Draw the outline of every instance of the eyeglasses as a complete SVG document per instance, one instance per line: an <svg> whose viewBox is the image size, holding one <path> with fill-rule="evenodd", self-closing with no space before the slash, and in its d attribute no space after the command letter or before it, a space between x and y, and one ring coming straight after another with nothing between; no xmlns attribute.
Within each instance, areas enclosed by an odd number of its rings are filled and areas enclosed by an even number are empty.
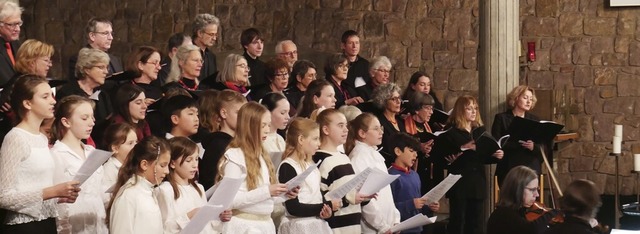
<svg viewBox="0 0 640 234"><path fill-rule="evenodd" d="M108 68L108 66L106 65L102 65L98 66L94 66L90 68L97 68L101 70L107 70Z"/></svg>
<svg viewBox="0 0 640 234"><path fill-rule="evenodd" d="M350 68L350 65L347 63L340 63L342 64L338 64L338 68L343 69L347 68L346 69Z"/></svg>
<svg viewBox="0 0 640 234"><path fill-rule="evenodd" d="M104 31L102 32L92 32L98 34L99 34L106 37L111 36L113 36L113 32L111 31Z"/></svg>
<svg viewBox="0 0 640 234"><path fill-rule="evenodd" d="M388 99L388 101L399 102L401 102L401 97L392 97Z"/></svg>
<svg viewBox="0 0 640 234"><path fill-rule="evenodd" d="M432 111L433 110L433 106L429 105L424 105L423 104L422 109L429 111Z"/></svg>
<svg viewBox="0 0 640 234"><path fill-rule="evenodd" d="M236 64L236 66L237 66L244 69L250 70L250 68L247 64L243 63L241 64Z"/></svg>
<svg viewBox="0 0 640 234"><path fill-rule="evenodd" d="M204 62L204 60L202 59L189 59L189 61L195 62L201 64L205 63Z"/></svg>
<svg viewBox="0 0 640 234"><path fill-rule="evenodd" d="M390 72L390 70L376 69L376 71L383 73L389 74Z"/></svg>
<svg viewBox="0 0 640 234"><path fill-rule="evenodd" d="M148 61L144 63L147 64L151 64L155 66L161 66L160 61L151 62Z"/></svg>
<svg viewBox="0 0 640 234"><path fill-rule="evenodd" d="M285 56L294 57L292 56L297 55L297 50L293 50L295 51L283 52L279 53L280 55Z"/></svg>
<svg viewBox="0 0 640 234"><path fill-rule="evenodd" d="M532 193L538 193L539 195L539 188L537 187L531 188L525 187L525 189L530 191Z"/></svg>
<svg viewBox="0 0 640 234"><path fill-rule="evenodd" d="M273 75L277 77L278 76L282 76L289 77L289 73L276 73Z"/></svg>
<svg viewBox="0 0 640 234"><path fill-rule="evenodd" d="M217 37L217 33L212 33L202 32L205 34L211 37L215 37L213 38Z"/></svg>
<svg viewBox="0 0 640 234"><path fill-rule="evenodd" d="M23 24L23 22L21 21L13 23L0 22L3 23L1 24L8 27L9 28L17 28L22 26Z"/></svg>

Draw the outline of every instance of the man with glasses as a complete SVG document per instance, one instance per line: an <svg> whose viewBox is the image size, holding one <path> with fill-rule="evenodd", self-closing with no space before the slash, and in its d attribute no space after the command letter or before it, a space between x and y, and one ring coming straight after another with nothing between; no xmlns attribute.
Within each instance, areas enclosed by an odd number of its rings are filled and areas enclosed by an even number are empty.
<svg viewBox="0 0 640 234"><path fill-rule="evenodd" d="M250 28L243 31L240 37L241 43L245 51L243 55L247 61L250 68L249 79L251 87L255 87L266 83L265 74L265 63L259 59L263 52L264 42L263 35L258 29L254 28Z"/></svg>
<svg viewBox="0 0 640 234"><path fill-rule="evenodd" d="M10 1L0 1L0 27L0 87L2 87L14 76L16 72L14 68L17 51L21 44L19 41L19 37L22 24L21 15L23 10L17 3Z"/></svg>
<svg viewBox="0 0 640 234"><path fill-rule="evenodd" d="M91 48L101 50L108 54L110 61L108 67L108 72L107 77L111 76L112 74L122 72L124 69L120 58L112 54L108 53L108 51L111 47L112 42L114 38L113 35L112 23L108 20L103 18L91 18L88 22L85 28L85 37L88 43L84 48ZM77 54L69 58L69 65L68 76L70 80L76 80L75 73L75 68L77 61Z"/></svg>
<svg viewBox="0 0 640 234"><path fill-rule="evenodd" d="M284 40L279 42L278 42L275 48L276 55L280 58L281 58L287 62L289 71L291 71L293 66L298 59L298 53L296 44L293 41L289 40Z"/></svg>
<svg viewBox="0 0 640 234"><path fill-rule="evenodd" d="M360 56L359 57L360 47L360 40L357 32L353 30L347 30L342 34L341 41L341 48L345 57L349 60L350 68L345 82L352 87L357 88L365 85L370 82L371 78L369 72L369 61Z"/></svg>
<svg viewBox="0 0 640 234"><path fill-rule="evenodd" d="M204 61L198 78L201 82L208 78L213 79L210 81L215 82L217 72L216 57L208 48L214 45L217 39L220 22L218 18L211 14L203 13L205 14L200 14L195 17L192 27L192 34L193 44L200 48L201 55Z"/></svg>

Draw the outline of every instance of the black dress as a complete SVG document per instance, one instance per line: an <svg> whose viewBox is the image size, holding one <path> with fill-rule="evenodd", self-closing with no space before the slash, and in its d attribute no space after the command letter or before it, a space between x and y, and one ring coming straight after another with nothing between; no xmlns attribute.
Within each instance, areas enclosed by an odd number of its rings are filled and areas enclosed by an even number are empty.
<svg viewBox="0 0 640 234"><path fill-rule="evenodd" d="M507 140L507 143L503 146L504 156L502 160L498 162L495 174L498 178L499 185L501 185L509 170L515 167L522 165L526 166L536 171L539 176L541 172L542 155L539 147L543 145L541 142L535 142L534 150L532 151L521 146L520 142ZM492 134L496 139L509 134L509 126L515 117L510 109L505 112L497 114L496 113L492 127ZM536 116L525 112L525 118L537 121L539 120Z"/></svg>

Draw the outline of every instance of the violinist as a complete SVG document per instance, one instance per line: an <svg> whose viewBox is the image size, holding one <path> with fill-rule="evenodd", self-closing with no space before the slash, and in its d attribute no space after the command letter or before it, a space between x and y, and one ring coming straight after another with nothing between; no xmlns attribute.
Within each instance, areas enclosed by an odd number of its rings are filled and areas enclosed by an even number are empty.
<svg viewBox="0 0 640 234"><path fill-rule="evenodd" d="M594 183L590 181L580 179L582 180L575 180L566 187L563 195L560 199L560 207L565 215L564 222L553 226L544 233L547 234L562 234L566 233L577 234L594 234L602 232L602 230L596 230L597 222L594 218L602 203L599 194L599 192Z"/></svg>
<svg viewBox="0 0 640 234"><path fill-rule="evenodd" d="M544 232L552 218L558 215L558 210L551 210L532 221L527 220L527 213L534 204L539 196L538 177L535 171L525 166L519 166L512 168L507 175L500 190L499 200L487 223L487 234L540 234Z"/></svg>

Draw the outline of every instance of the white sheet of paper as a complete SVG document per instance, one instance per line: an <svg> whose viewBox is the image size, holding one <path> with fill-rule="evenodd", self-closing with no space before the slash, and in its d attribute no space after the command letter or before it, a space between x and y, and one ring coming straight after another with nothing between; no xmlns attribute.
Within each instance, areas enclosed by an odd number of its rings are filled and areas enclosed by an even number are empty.
<svg viewBox="0 0 640 234"><path fill-rule="evenodd" d="M99 94L100 94L102 90L99 90L95 92L89 96L89 99L96 100L94 101L99 101Z"/></svg>
<svg viewBox="0 0 640 234"><path fill-rule="evenodd" d="M452 186L462 177L461 175L449 174L445 179L428 192L424 195L421 197L424 199L428 199L426 200L430 203L439 201Z"/></svg>
<svg viewBox="0 0 640 234"><path fill-rule="evenodd" d="M436 222L437 216L434 216L430 218L423 214L418 214L392 227L390 230L393 233L401 232L402 231L417 227L422 226Z"/></svg>
<svg viewBox="0 0 640 234"><path fill-rule="evenodd" d="M210 225L211 221L219 219L219 215L224 211L223 207L220 205L206 205L201 207L199 211L195 214L188 224L181 230L180 234L198 234L203 230L206 225Z"/></svg>
<svg viewBox="0 0 640 234"><path fill-rule="evenodd" d="M199 153L198 155L200 159L200 161L203 157L205 152L205 150L202 145L202 143L197 143L198 149L199 149L198 153Z"/></svg>
<svg viewBox="0 0 640 234"><path fill-rule="evenodd" d="M397 179L401 175L390 175L387 173L376 169L372 169L372 172L368 176L359 191L360 194L367 196L372 195L380 191L384 187L388 185Z"/></svg>
<svg viewBox="0 0 640 234"><path fill-rule="evenodd" d="M111 157L113 153L108 151L100 150L96 149L90 153L84 163L83 163L74 177L73 180L79 181L81 185L103 164Z"/></svg>
<svg viewBox="0 0 640 234"><path fill-rule="evenodd" d="M367 84L366 81L362 78L364 77L356 77L354 81L354 84L355 88L362 87L360 86L365 86Z"/></svg>
<svg viewBox="0 0 640 234"><path fill-rule="evenodd" d="M304 182L305 179L317 168L317 164L312 164L304 171L300 174L299 174L285 183L287 186L287 192L291 191L292 190ZM286 193L284 193L280 195L280 196L286 199Z"/></svg>
<svg viewBox="0 0 640 234"><path fill-rule="evenodd" d="M208 204L213 205L222 205L225 210L229 208L233 200L241 185L245 178L233 178L225 177L213 187L209 190L215 190L210 193L212 194L208 201ZM206 192L209 193L209 191Z"/></svg>
<svg viewBox="0 0 640 234"><path fill-rule="evenodd" d="M328 200L332 200L341 199L348 193L352 190L354 189L359 190L372 170L372 168L367 168L349 181L341 186L330 191L325 194L325 199Z"/></svg>
<svg viewBox="0 0 640 234"><path fill-rule="evenodd" d="M627 230L617 229L611 229L611 230L610 234L640 234L640 231Z"/></svg>

